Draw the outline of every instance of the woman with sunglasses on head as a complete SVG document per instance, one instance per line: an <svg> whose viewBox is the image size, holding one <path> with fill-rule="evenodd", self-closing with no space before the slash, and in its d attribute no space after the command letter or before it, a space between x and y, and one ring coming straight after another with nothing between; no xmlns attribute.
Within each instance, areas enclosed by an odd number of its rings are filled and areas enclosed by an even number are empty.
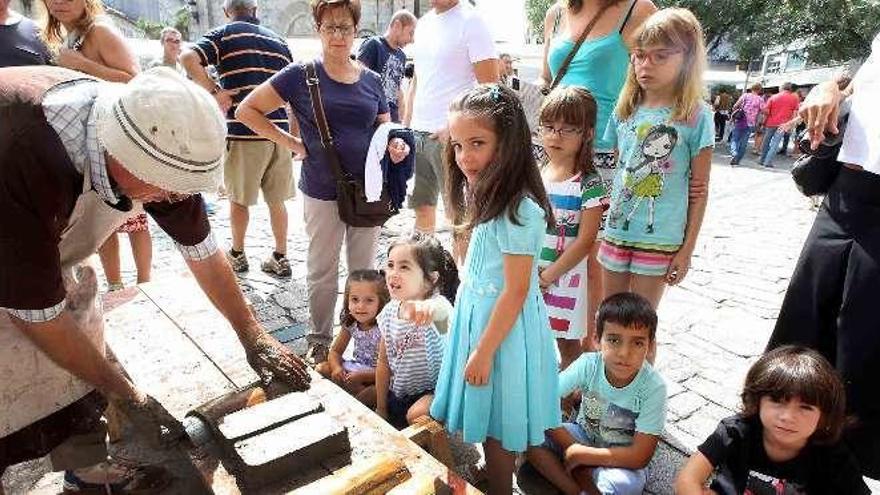
<svg viewBox="0 0 880 495"><path fill-rule="evenodd" d="M547 85L558 78L558 85L581 87L589 91L596 101L597 109L592 161L606 191L610 190L616 164L612 144L608 143L603 134L624 83L629 62L630 46L639 27L657 8L651 0L561 0L549 9L545 18L544 31L545 52L540 83ZM595 332L594 316L602 297L601 271L596 259L597 250L593 248L588 258L588 281L589 301L587 313L588 334L583 342L587 350L597 350L597 344L592 338ZM576 50L569 64L564 63L572 50ZM577 40L586 32L586 38L578 47ZM607 206L607 199L603 199L603 205Z"/></svg>
<svg viewBox="0 0 880 495"><path fill-rule="evenodd" d="M42 4L46 11L43 35L45 43L55 55L55 63L60 66L88 74L97 78L112 82L127 82L140 71L136 57L110 19L104 13L104 8L100 0L43 0ZM140 213L130 218L115 232L110 235L98 251L110 291L123 288L118 233L128 233L137 270L137 283L149 282L150 278L152 255L152 245L146 215Z"/></svg>
<svg viewBox="0 0 880 495"><path fill-rule="evenodd" d="M316 364L327 360L332 331L338 285L339 260L344 239L348 271L374 268L380 227L352 227L342 221L338 213L336 183L328 155L324 150L307 83L309 64L293 63L256 88L238 107L235 117L261 136L283 146L304 157L298 189L303 192L305 229L308 236L307 275L310 313L313 325L307 337L309 344L307 359ZM390 121L389 108L380 76L350 57L361 14L361 3L357 0L312 0L312 13L321 44L321 54L313 64L329 131L343 170L360 182L365 179L365 163L373 134L378 125ZM264 115L288 103L300 126L301 138L285 132ZM396 164L409 154L405 145L403 150L389 146L392 162Z"/></svg>

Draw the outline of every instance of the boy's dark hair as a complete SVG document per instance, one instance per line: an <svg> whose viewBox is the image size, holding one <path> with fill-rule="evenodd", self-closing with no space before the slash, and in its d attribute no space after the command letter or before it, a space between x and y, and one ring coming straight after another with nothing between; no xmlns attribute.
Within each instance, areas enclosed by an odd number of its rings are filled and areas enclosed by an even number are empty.
<svg viewBox="0 0 880 495"><path fill-rule="evenodd" d="M350 295L350 287L352 282L372 282L376 285L376 290L379 300L379 311L390 301L390 295L386 283L384 274L381 270L365 269L353 271L349 274L345 286L342 308L340 311L340 324L344 327L352 327L356 322L355 318L351 314L348 307L348 302Z"/></svg>
<svg viewBox="0 0 880 495"><path fill-rule="evenodd" d="M622 292L610 296L601 303L597 315L597 336L600 340L605 330L604 326L608 321L628 328L635 327L642 327L648 330L650 342L655 340L658 318L656 312L648 300L642 296L631 292Z"/></svg>
<svg viewBox="0 0 880 495"><path fill-rule="evenodd" d="M560 121L583 130L583 140L582 145L575 158L576 171L580 173L582 182L588 174L594 172L593 157L593 144L595 139L597 111L597 104L592 94L584 88L573 86L562 86L556 88L546 96L541 106L539 120L542 125L550 124ZM587 135L590 131L593 135Z"/></svg>
<svg viewBox="0 0 880 495"><path fill-rule="evenodd" d="M522 106L516 93L502 84L493 83L479 85L463 93L452 102L449 109L450 113L460 113L470 117L482 119L497 136L496 158L482 172L473 187L456 164L455 153L450 140L445 144L444 161L446 172L446 203L455 224L463 231L470 231L476 226L507 213L510 221L517 225L522 225L515 214L523 197L531 197L543 208L548 226L552 226L554 221L551 208L540 173L532 153L531 135Z"/></svg>
<svg viewBox="0 0 880 495"><path fill-rule="evenodd" d="M438 292L452 303L454 303L455 296L460 282L456 265L452 256L432 234L425 234L415 233L410 236L401 238L393 242L388 249L389 256L392 249L399 246L409 246L412 250L413 256L423 273L425 280L431 288L432 293ZM433 272L438 272L438 278L435 283L428 275Z"/></svg>
<svg viewBox="0 0 880 495"><path fill-rule="evenodd" d="M838 440L845 424L845 397L844 388L839 377L827 360L814 350L799 346L787 345L771 350L759 358L748 371L742 394L743 404L742 415L747 418L759 418L761 398L767 396L774 400L785 401L796 398L807 404L817 407L822 413L816 430L809 440L816 444L832 444Z"/></svg>

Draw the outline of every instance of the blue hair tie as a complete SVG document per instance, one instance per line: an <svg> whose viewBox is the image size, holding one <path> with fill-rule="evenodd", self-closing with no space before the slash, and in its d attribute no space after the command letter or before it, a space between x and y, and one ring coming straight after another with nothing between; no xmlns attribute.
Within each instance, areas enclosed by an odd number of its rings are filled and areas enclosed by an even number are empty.
<svg viewBox="0 0 880 495"><path fill-rule="evenodd" d="M500 86L498 85L493 85L495 86L491 89L490 93L492 97L493 101L497 103L501 98L501 93Z"/></svg>

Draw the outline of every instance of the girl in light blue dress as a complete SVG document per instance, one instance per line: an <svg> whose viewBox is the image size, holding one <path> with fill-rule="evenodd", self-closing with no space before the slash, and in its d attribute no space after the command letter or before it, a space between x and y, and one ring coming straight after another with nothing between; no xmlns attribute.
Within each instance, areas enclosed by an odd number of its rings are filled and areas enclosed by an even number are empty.
<svg viewBox="0 0 880 495"><path fill-rule="evenodd" d="M530 136L525 116L515 93L501 85L481 85L459 97L450 107L447 153L447 205L458 228L457 239L469 239L447 343L430 415L445 423L450 432L462 432L465 442L482 442L486 456L490 494L511 494L515 453L543 443L545 430L559 426L561 414L557 391L557 354L538 280L537 261L548 225L552 225L552 211L530 148Z"/></svg>

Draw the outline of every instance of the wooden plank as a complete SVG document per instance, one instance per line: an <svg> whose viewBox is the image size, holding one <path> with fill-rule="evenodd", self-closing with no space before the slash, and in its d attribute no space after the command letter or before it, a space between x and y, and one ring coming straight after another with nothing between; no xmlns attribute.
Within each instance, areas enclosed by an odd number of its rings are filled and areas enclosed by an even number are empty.
<svg viewBox="0 0 880 495"><path fill-rule="evenodd" d="M156 397L188 406L184 412L232 389L227 377L239 388L253 383L257 378L247 363L243 350L232 328L211 304L190 275L162 279L141 286L143 296L123 305L121 315L113 325L120 328L146 326L137 322L150 322L152 342L142 344L134 339L125 349L138 349L139 356L121 355L120 361L133 360L155 372L157 365L168 390L180 395L176 397L165 395ZM305 394L322 403L326 412L349 430L349 437L352 448L351 461L356 462L373 458L381 453L386 453L402 460L413 476L422 479L439 479L450 486L454 493L473 494L480 493L361 403L331 382L312 372L312 386ZM299 473L292 473L289 479L272 487L261 488L260 493L286 494L322 478L345 462L331 460L331 465L324 465L316 460L315 469ZM236 483L217 462L202 462L203 474L214 493L235 494L241 492ZM172 363L177 363L185 368L222 370L195 373L188 375L175 372ZM120 339L126 334L117 330L114 339ZM146 383L153 383L158 379L145 377ZM182 354L177 351L177 346L187 351Z"/></svg>
<svg viewBox="0 0 880 495"><path fill-rule="evenodd" d="M239 388L244 387L260 379L247 363L245 353L235 331L228 322L211 303L190 273L185 273L178 276L162 278L154 282L139 285L141 289L204 353Z"/></svg>
<svg viewBox="0 0 880 495"><path fill-rule="evenodd" d="M119 362L137 386L157 399L178 419L182 419L187 412L205 401L233 390L234 386L161 310L157 305L141 292L136 292L129 301L120 304L105 313L105 340Z"/></svg>

